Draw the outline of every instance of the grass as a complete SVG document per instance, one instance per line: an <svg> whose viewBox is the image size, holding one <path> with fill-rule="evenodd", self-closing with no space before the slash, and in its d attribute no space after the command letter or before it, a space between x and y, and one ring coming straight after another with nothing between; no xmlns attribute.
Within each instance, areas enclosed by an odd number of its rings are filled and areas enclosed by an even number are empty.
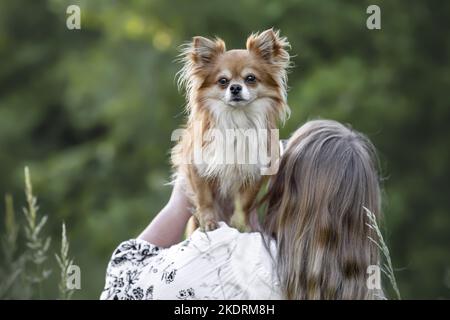
<svg viewBox="0 0 450 320"><path fill-rule="evenodd" d="M37 287L37 294L38 298L42 298L42 282L46 280L51 274L51 269L47 269L44 264L48 257L48 251L50 246L51 238L42 235L42 231L47 221L48 217L47 215L38 218L38 212L37 199L33 194L33 192L30 175L28 167L25 167L25 190L27 206L23 208L26 220L26 224L24 228L27 249L26 254L26 259L29 266L28 271L25 275L26 279L31 285Z"/></svg>
<svg viewBox="0 0 450 320"><path fill-rule="evenodd" d="M5 195L5 227L4 234L1 238L1 254L3 258L0 262L0 299L50 299L55 297L45 297L42 289L44 282L50 282L52 270L49 266L49 256L51 237L44 235L44 228L48 219L47 215L40 216L36 197L33 193L33 189L29 169L25 166L25 185L26 205L23 209L24 215L23 228L18 220L17 222L12 195ZM68 271L73 262L69 257L69 244L66 234L66 227L64 222L62 228L61 250L59 255L55 255L61 273L58 288L60 299L68 299L72 296L73 290L67 288L67 279Z"/></svg>
<svg viewBox="0 0 450 320"><path fill-rule="evenodd" d="M388 247L385 242L377 222L375 215L368 209L365 206L364 209L369 220L369 223L365 224L371 229L374 230L377 236L377 239L373 239L373 238L369 236L369 240L373 242L380 250L383 255L385 262L381 266L381 270L385 275L388 279L395 293L398 300L401 300L401 296L396 280L391 260L390 253Z"/></svg>
<svg viewBox="0 0 450 320"><path fill-rule="evenodd" d="M68 284L68 276L69 270L71 265L73 265L73 260L69 258L68 251L69 253L69 243L67 239L65 223L62 223L62 233L61 248L60 255L54 254L60 268L60 278L59 289L60 299L69 300L74 292L74 289L69 289Z"/></svg>

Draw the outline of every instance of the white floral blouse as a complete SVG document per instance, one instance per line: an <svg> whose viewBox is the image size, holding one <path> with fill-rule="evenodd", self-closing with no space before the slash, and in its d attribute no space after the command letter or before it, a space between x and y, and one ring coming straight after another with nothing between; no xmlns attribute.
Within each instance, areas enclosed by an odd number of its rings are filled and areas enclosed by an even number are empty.
<svg viewBox="0 0 450 320"><path fill-rule="evenodd" d="M205 233L198 229L185 241L166 249L160 248L143 240L134 239L123 242L114 252L107 268L105 287L101 295L101 299L179 299L183 300L192 299L281 299L280 288L274 268L274 260L276 247L273 239L270 243L270 254L260 233L242 233L220 221L218 229Z"/></svg>

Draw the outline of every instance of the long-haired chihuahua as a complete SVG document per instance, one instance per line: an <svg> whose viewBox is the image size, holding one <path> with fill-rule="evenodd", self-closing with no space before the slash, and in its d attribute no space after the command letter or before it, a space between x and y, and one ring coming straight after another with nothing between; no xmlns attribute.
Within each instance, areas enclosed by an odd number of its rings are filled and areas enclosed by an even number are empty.
<svg viewBox="0 0 450 320"><path fill-rule="evenodd" d="M206 231L216 229L218 220L229 221L234 211L234 205L238 199L247 224L257 196L263 182L261 161L248 161L255 149L266 151L272 148L278 148L278 139L275 147L267 134L263 139L251 140L248 133L276 130L278 122L284 122L290 112L287 102L287 70L290 64L290 57L287 51L289 44L286 38L280 36L279 31L270 29L263 32L250 35L247 40L245 49L227 51L224 41L218 38L212 40L198 36L183 47L181 55L183 66L179 73L179 83L186 91L188 121L179 141L172 150L172 161L176 174L185 180L187 193L195 206L195 215L201 228ZM238 156L244 157L247 161L235 161Z"/></svg>

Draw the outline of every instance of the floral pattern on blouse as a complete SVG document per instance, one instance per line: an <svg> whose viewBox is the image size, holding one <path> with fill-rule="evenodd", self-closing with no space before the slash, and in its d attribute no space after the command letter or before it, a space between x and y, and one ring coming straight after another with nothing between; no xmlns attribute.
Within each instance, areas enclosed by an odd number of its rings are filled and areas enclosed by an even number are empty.
<svg viewBox="0 0 450 320"><path fill-rule="evenodd" d="M137 239L128 240L120 244L113 254L107 268L105 286L100 299L148 300L157 299L177 299L181 300L198 299L280 299L280 290L273 263L275 246L272 239L271 246L271 254L265 247L263 237L258 233L242 233L220 221L218 229L207 233L197 230L185 241L166 249L160 248L143 240Z"/></svg>

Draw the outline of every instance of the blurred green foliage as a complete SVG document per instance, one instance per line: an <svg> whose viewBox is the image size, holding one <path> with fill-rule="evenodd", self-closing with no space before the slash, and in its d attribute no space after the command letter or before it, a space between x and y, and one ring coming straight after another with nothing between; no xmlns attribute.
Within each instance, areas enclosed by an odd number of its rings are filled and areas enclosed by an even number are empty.
<svg viewBox="0 0 450 320"><path fill-rule="evenodd" d="M36 0L32 1L16 0L0 2L0 193L12 192L16 203L24 203L23 184L23 167L28 164L32 173L35 192L40 198L41 212L48 215L47 232L59 240L61 221L66 221L73 256L81 268L83 289L74 294L74 298L98 298L104 283L105 268L113 249L122 241L137 235L167 200L170 188L164 185L170 174L168 155L171 132L184 121L182 93L178 92L174 77L180 66L174 62L178 46L195 35L223 37L229 48L242 48L249 33L274 26L289 38L296 67L291 71L289 101L293 114L282 131L285 138L306 120L319 117L342 121L367 134L379 149L383 169L385 196L385 231L403 298L450 298L450 152L449 58L450 54L450 1L299 1L141 0L117 1ZM66 25L66 7L77 3L81 8L81 30L67 30ZM381 6L382 30L368 30L366 9L371 3ZM58 274L52 276L57 284Z"/></svg>

